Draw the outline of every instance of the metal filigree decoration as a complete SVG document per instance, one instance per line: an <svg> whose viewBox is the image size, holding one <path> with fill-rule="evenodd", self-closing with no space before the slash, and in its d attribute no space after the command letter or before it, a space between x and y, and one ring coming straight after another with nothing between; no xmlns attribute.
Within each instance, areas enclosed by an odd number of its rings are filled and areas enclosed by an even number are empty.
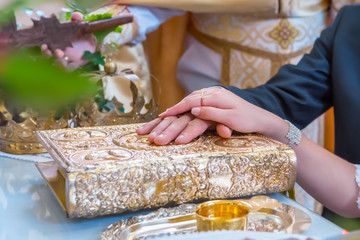
<svg viewBox="0 0 360 240"><path fill-rule="evenodd" d="M29 107L22 111L18 106L14 106L0 98L0 151L16 154L30 154L46 152L35 136L35 131L41 130L78 127L123 124L145 122L153 119L156 115L157 109L157 105L154 99L145 100L144 96L137 84L130 80L130 89L132 96L131 110L125 113L121 111L123 104L117 101L115 97L109 100L113 106L110 111L99 111L99 105L93 100L85 101L77 104L74 110L69 110L61 116L55 116L55 108L53 113L40 115ZM74 21L66 22L60 22L54 14L50 17L41 17L40 20L33 20L33 27L17 29L15 21L0 29L0 35L9 39L9 47L17 48L39 46L46 43L50 49L62 49L72 46L71 42L84 34L107 29L111 29L123 24L132 22L133 17L129 15L99 20L91 22L78 22ZM107 74L106 70L99 75L99 79Z"/></svg>
<svg viewBox="0 0 360 240"><path fill-rule="evenodd" d="M59 118L55 118L55 113L52 113L47 116L38 116L37 112L27 109L23 112L18 113L9 111L5 105L4 101L0 101L0 151L16 154L29 154L47 152L39 142L35 135L35 131L42 130L58 129L74 127L103 126L144 122L152 120L156 117L157 109L157 105L154 99L150 99L148 103L145 102L143 94L139 94L136 85L131 83L130 87L133 95L132 110L126 113L120 111L122 104L113 99L112 102L116 107L107 112L100 111L97 104L93 99L86 102L78 103L74 111L68 111ZM71 136L64 136L64 140L74 139L75 133ZM142 109L146 109L144 113L141 113ZM93 139L94 135L89 138Z"/></svg>
<svg viewBox="0 0 360 240"><path fill-rule="evenodd" d="M144 136L136 135L135 131L140 125L136 124L112 126L44 131L38 132L38 137L59 164L61 172L66 177L67 210L70 217L91 217L128 211L163 206L169 204L178 204L196 200L235 197L284 191L292 188L295 182L296 160L295 154L290 147L256 134L248 135L235 135L226 141L210 132L203 135L189 144L183 145L172 144L165 146L157 146L148 142Z"/></svg>
<svg viewBox="0 0 360 240"><path fill-rule="evenodd" d="M5 106L4 102L0 100L0 151L6 152L10 153L21 154L27 153L28 154L45 152L46 151L37 139L35 135L36 130L46 129L50 129L63 128L68 127L69 121L65 116L55 121L54 115L50 114L48 118L42 118L38 116L36 112L34 112L29 109L15 116L9 112ZM15 118L21 118L21 121L16 121Z"/></svg>
<svg viewBox="0 0 360 240"><path fill-rule="evenodd" d="M170 208L162 208L148 214L140 215L121 220L108 226L101 234L100 239L103 240L149 239L155 236L168 236L180 234L197 233L195 213L196 204L183 204L176 207ZM301 210L292 206L279 203L278 201L267 196L263 196L259 195L247 200L242 199L239 201L244 201L248 203L250 207L250 212L247 217L247 223L245 227L247 231L271 232L294 233L301 233L307 230L311 225L311 217Z"/></svg>
<svg viewBox="0 0 360 240"><path fill-rule="evenodd" d="M125 229L134 224L142 223L147 222L158 219L181 216L191 215L195 213L196 204L183 204L176 207L170 208L161 208L158 210L144 215L140 215L121 220L108 226L106 230L102 232L100 239L103 240L108 240L123 239ZM185 233L191 233L196 232L196 227L193 227L185 229L176 232L176 234ZM149 238L155 235L146 235L148 236L143 236L143 238Z"/></svg>

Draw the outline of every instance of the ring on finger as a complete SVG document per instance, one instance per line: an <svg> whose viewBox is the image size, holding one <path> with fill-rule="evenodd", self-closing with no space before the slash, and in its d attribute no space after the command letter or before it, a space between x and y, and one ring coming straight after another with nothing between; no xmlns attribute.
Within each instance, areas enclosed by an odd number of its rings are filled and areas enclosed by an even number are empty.
<svg viewBox="0 0 360 240"><path fill-rule="evenodd" d="M203 106L204 104L204 89L201 89L200 92L200 106Z"/></svg>

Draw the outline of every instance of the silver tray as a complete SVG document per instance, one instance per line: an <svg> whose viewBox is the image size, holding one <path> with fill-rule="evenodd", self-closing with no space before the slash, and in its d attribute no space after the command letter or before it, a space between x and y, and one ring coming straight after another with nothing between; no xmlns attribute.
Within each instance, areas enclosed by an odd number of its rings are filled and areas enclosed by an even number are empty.
<svg viewBox="0 0 360 240"><path fill-rule="evenodd" d="M196 221L195 212L196 204L185 204L170 208L162 208L148 214L135 216L127 219L124 219L108 226L101 234L101 240L129 240L146 239L150 237L162 235L171 235L185 233L191 233L196 232ZM294 234L302 233L311 227L311 220L310 216L298 208L288 205L279 203L277 200L264 196L256 196L247 201L254 206L251 210L247 217L246 231L276 232Z"/></svg>

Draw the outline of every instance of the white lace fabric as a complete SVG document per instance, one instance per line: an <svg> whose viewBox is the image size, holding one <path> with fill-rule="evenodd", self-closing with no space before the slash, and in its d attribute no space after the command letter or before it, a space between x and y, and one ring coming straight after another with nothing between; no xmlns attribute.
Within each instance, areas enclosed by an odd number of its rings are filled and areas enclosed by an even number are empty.
<svg viewBox="0 0 360 240"><path fill-rule="evenodd" d="M359 187L360 189L360 164L354 164L356 168L356 169L355 177L357 184ZM358 207L360 210L360 192L359 190L359 195L357 201Z"/></svg>

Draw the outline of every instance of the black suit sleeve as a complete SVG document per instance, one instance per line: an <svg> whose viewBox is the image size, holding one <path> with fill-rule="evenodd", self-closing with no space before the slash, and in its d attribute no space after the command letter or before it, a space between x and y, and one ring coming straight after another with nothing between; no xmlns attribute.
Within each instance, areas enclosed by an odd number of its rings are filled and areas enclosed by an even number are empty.
<svg viewBox="0 0 360 240"><path fill-rule="evenodd" d="M255 88L242 90L235 87L228 86L224 87L229 90L248 101L294 123L298 128L303 128L332 106L332 85L331 74L332 52L334 41L338 27L345 9L343 8L339 13L333 24L322 32L319 38L317 39L311 52L303 57L301 61L296 66L292 65L286 65L281 68L278 73L265 84Z"/></svg>

